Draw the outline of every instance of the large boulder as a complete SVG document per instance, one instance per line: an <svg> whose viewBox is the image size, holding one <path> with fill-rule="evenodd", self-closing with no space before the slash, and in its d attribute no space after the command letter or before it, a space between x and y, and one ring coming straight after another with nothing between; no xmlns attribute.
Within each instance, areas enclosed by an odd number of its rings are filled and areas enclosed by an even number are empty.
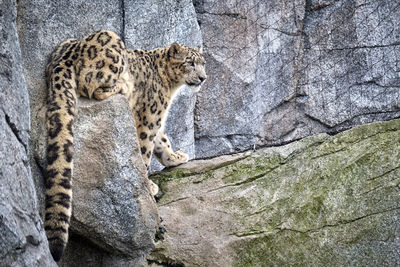
<svg viewBox="0 0 400 267"><path fill-rule="evenodd" d="M158 217L156 204L148 189L146 171L139 149L133 118L130 113L128 103L125 97L121 95L117 95L102 101L92 101L81 97L78 101L78 114L75 122L73 196L73 214L71 222L71 240L62 259L61 266L71 266L89 263L98 266L144 266L146 262L146 257L154 247L153 241L158 225Z"/></svg>
<svg viewBox="0 0 400 267"><path fill-rule="evenodd" d="M15 1L0 1L0 33L2 37L0 44L0 174L0 266L55 266L49 251L46 237L41 222L38 210L38 204L33 181L29 165L29 140L30 120L28 91L22 74L21 57L15 20L17 15Z"/></svg>
<svg viewBox="0 0 400 267"><path fill-rule="evenodd" d="M159 239L152 257L153 265L169 263L178 266L397 266L400 262L400 231L398 226L400 222L400 119L360 126L334 136L319 134L287 145L208 160L197 160L153 177L160 185L164 195L158 204L165 232Z"/></svg>
<svg viewBox="0 0 400 267"><path fill-rule="evenodd" d="M328 0L262 1L252 0L234 1L194 0L203 37L204 47L207 63L208 80L198 95L195 111L195 141L196 157L203 157L226 153L258 146L282 144L321 132L335 133L368 122L398 118L400 114L400 77L398 65L400 50L400 7L396 1L385 0L379 1L332 1Z"/></svg>

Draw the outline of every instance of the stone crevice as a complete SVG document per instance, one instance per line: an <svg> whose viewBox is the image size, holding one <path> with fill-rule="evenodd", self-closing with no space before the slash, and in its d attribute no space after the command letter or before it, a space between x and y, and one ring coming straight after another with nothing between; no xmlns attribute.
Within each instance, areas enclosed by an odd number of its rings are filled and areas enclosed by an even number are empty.
<svg viewBox="0 0 400 267"><path fill-rule="evenodd" d="M239 13L232 13L228 12L222 13L217 13L205 11L204 10L202 11L197 11L196 13L203 15L204 14L216 16L224 16L235 19L241 19L246 20L247 18L246 16Z"/></svg>
<svg viewBox="0 0 400 267"><path fill-rule="evenodd" d="M233 236L240 238L245 238L257 236L262 235L262 236L266 234L270 233L272 232L262 231L264 230L260 230L256 231L252 231L240 233L235 233L237 232L228 235Z"/></svg>
<svg viewBox="0 0 400 267"><path fill-rule="evenodd" d="M361 46L363 45L358 46L346 47L331 47L333 48L326 47L322 47L318 45L317 47L312 46L308 48L304 48L307 50L324 51L344 51L349 50L368 49L374 49L392 47L396 47L400 45L400 42L393 42L395 43L376 45L367 45Z"/></svg>
<svg viewBox="0 0 400 267"><path fill-rule="evenodd" d="M246 237L255 235L259 235L272 234L274 235L280 232L288 231L302 234L307 235L311 233L314 233L327 228L339 227L345 225L354 223L360 220L366 219L370 217L395 211L400 210L400 206L395 208L376 212L364 215L353 219L340 221L337 222L332 224L324 224L323 226L315 228L311 228L306 230L301 230L293 228L282 227L278 227L274 228L277 232L273 231L269 230L270 231L264 230L252 231L244 233L237 233L231 234L237 237Z"/></svg>
<svg viewBox="0 0 400 267"><path fill-rule="evenodd" d="M125 16L125 10L126 12L125 5L125 0L120 0L121 16L121 38L125 43L125 32L126 28L125 30L126 25L124 24L126 24L125 19L126 19Z"/></svg>
<svg viewBox="0 0 400 267"><path fill-rule="evenodd" d="M400 169L400 166L398 166L396 167L391 169L377 176L372 177L367 179L369 181L378 180L376 179L382 178L387 175Z"/></svg>
<svg viewBox="0 0 400 267"><path fill-rule="evenodd" d="M378 83L376 80L369 80L367 81L357 82L350 86L349 88L352 88L354 86L358 86L373 85L384 88L400 88L400 84L390 84L386 85Z"/></svg>
<svg viewBox="0 0 400 267"><path fill-rule="evenodd" d="M191 197L180 197L182 198L178 198L162 204L162 205L159 206L164 206L169 205L173 203L188 199L189 198Z"/></svg>
<svg viewBox="0 0 400 267"><path fill-rule="evenodd" d="M317 3L319 4L312 5L310 8L310 12L314 12L319 11L328 7L332 5L332 3Z"/></svg>
<svg viewBox="0 0 400 267"><path fill-rule="evenodd" d="M295 37L301 36L301 31L294 32L290 32L286 31L276 28L272 27L268 27L262 24L258 24L262 29L267 30L271 30L276 31L285 35Z"/></svg>
<svg viewBox="0 0 400 267"><path fill-rule="evenodd" d="M395 208L379 211L367 214L364 215L356 218L345 220L339 221L333 224L327 224L317 228L313 229L306 230L305 233L318 231L328 227L337 227L348 224L351 224L358 221L366 219L370 217L387 213L400 210L400 207L395 207Z"/></svg>
<svg viewBox="0 0 400 267"><path fill-rule="evenodd" d="M26 153L27 153L27 146L22 140L20 136L19 130L18 130L16 125L12 122L9 116L3 111L3 112L5 115L5 120L10 129L11 130L18 141L24 148Z"/></svg>

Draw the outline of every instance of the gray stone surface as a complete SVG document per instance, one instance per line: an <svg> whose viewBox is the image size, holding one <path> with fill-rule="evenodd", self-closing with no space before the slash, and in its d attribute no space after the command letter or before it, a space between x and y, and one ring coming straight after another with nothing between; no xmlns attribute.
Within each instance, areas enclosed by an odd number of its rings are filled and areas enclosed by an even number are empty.
<svg viewBox="0 0 400 267"><path fill-rule="evenodd" d="M6 1L0 1L0 31L2 38L0 45L0 153L0 266L55 266L49 251L46 237L40 221L34 184L32 178L29 165L29 121L30 117L28 93L22 73L21 57L15 20L17 15L15 1Z"/></svg>
<svg viewBox="0 0 400 267"><path fill-rule="evenodd" d="M320 125L326 129L339 130L375 120L383 120L400 116L400 70L398 65L400 56L400 3L395 1L342 1L338 3L328 2L323 9L312 11L312 4L306 18L304 28L304 48L306 52L303 59L299 90L303 96L299 106L304 110L304 116ZM303 125L299 127L299 131L311 132L313 125L302 118ZM342 28L338 25L347 25Z"/></svg>
<svg viewBox="0 0 400 267"><path fill-rule="evenodd" d="M129 106L124 96L118 95L102 101L92 101L81 97L78 101L78 115L75 124L75 144L73 190L73 214L71 222L71 230L74 242L67 246L66 253L62 260L61 266L71 266L89 263L99 266L136 266L134 264L145 264L145 258L154 246L153 241L158 224L158 217L156 204L147 187L146 171L139 150L133 119L129 112ZM115 262L110 265L105 262ZM121 261L121 265L116 264Z"/></svg>
<svg viewBox="0 0 400 267"><path fill-rule="evenodd" d="M209 78L198 97L195 110L195 140L196 158L250 148L254 145L270 145L281 144L320 132L336 132L367 122L400 117L400 73L398 68L400 49L400 4L396 1L316 1L312 0L280 1L228 1L194 0L203 36Z"/></svg>
<svg viewBox="0 0 400 267"><path fill-rule="evenodd" d="M200 30L197 22L195 10L191 0L186 0L177 1L173 0L166 0L162 1L154 0L128 0L124 2L125 11L124 28L125 41L128 47L138 47L148 49L167 46L173 42L180 42L183 44L191 46L197 46L201 45L202 39Z"/></svg>
<svg viewBox="0 0 400 267"><path fill-rule="evenodd" d="M43 212L43 179L41 171L45 164L45 107L46 93L44 69L51 52L62 40L73 37L80 38L99 29L113 30L122 36L129 48L151 48L164 46L174 41L193 46L204 44L207 66L208 79L200 92L193 96L187 87L181 92L171 110L167 125L167 132L174 148L188 153L190 158L212 156L265 145L278 145L321 132L335 133L359 124L380 120L387 120L400 117L400 4L396 1L338 0L250 1L215 1L211 0L119 1L69 1L57 2L45 0L15 2L5 0L1 1L0 26L4 42L0 42L0 102L4 143L1 148L8 153L1 161L1 175L6 172L32 176L38 195L34 197L29 180L23 194L37 200ZM96 238L82 240L82 230L73 230L71 244L67 252L70 262L65 264L76 265L86 256L94 262L113 262L121 266L143 262L139 252L137 261L123 257L117 259L116 250L127 252L133 247L121 241L124 237L118 237L112 245L117 250L111 249L105 237L116 229L109 227L106 234L92 225L91 230ZM113 186L104 184L104 189L108 194L116 190ZM45 240L38 247L43 250L43 263L48 255L42 245ZM34 214L25 220L40 222ZM121 169L120 178L132 176ZM162 167L153 161L152 170L158 170ZM9 164L8 160L15 157L19 164ZM25 247L28 254L31 248L28 241ZM34 213L36 203L29 206ZM42 236L42 229L38 226L38 235ZM7 212L12 212L6 201ZM31 123L28 108L30 104ZM124 124L118 127L132 127ZM76 220L73 229L79 225ZM25 92L29 91L29 101ZM7 194L0 197L10 198Z"/></svg>
<svg viewBox="0 0 400 267"><path fill-rule="evenodd" d="M326 134L320 134L286 145L212 159L192 161L174 169L154 175L153 179L158 182L164 195L158 203L160 216L165 233L156 244L156 250L150 255L155 266L282 266L398 266L400 262L400 230L398 226L400 218L400 119L375 123L359 126L331 137Z"/></svg>
<svg viewBox="0 0 400 267"><path fill-rule="evenodd" d="M221 2L194 0L203 36L209 78L199 95L195 111L195 120L196 156L208 156L240 150L251 147L255 144L264 144L260 141L268 134L271 140L275 140L290 132L295 126L295 120L294 105L289 103L295 91L293 80L296 69L294 60L299 53L301 42L300 34L301 26L300 20L305 10L300 1L295 1L287 6L285 2L267 1L227 1ZM267 133L260 133L264 126L268 129Z"/></svg>

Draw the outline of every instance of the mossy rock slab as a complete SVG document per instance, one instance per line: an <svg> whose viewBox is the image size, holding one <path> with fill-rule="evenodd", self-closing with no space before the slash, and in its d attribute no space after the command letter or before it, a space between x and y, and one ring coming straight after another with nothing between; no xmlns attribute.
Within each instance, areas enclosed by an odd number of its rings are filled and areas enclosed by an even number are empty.
<svg viewBox="0 0 400 267"><path fill-rule="evenodd" d="M175 264L179 266L398 266L400 262L400 120L363 125L334 136L321 134L282 146L213 159L190 162L177 168L159 173L152 177L159 185L164 194L158 204L163 226L167 232L158 236L157 248L151 255L152 262Z"/></svg>

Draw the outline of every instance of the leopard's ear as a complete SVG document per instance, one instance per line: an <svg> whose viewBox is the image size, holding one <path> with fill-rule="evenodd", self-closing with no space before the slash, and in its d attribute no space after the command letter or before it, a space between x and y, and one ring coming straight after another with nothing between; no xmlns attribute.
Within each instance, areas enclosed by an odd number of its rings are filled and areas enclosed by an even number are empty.
<svg viewBox="0 0 400 267"><path fill-rule="evenodd" d="M184 57L182 51L181 45L179 45L179 44L175 42L171 44L168 51L168 55L172 58L179 60L183 60Z"/></svg>

